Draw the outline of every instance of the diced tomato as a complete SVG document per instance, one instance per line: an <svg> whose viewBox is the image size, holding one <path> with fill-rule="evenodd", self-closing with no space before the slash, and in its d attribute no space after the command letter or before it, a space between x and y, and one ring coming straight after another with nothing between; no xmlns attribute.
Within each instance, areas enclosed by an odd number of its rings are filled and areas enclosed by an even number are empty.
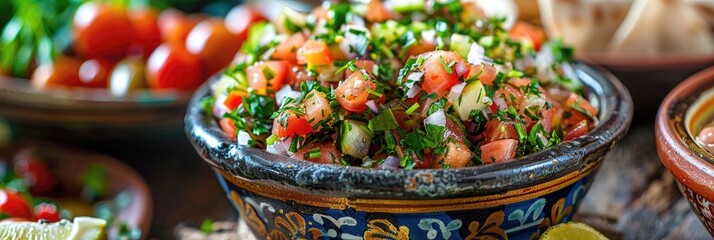
<svg viewBox="0 0 714 240"><path fill-rule="evenodd" d="M324 8L321 6L317 6L319 7L316 7L312 10L311 15L315 17L318 20L323 20L328 18L328 11Z"/></svg>
<svg viewBox="0 0 714 240"><path fill-rule="evenodd" d="M492 86L497 76L497 70L494 66L490 65L486 65L480 64L482 65L477 65L471 66L471 71L470 69L469 73L465 79L471 79L478 76L478 78L481 82L482 84L486 85L490 85Z"/></svg>
<svg viewBox="0 0 714 240"><path fill-rule="evenodd" d="M366 13L365 17L368 21L373 22L382 22L388 20L392 18L392 14L387 10L381 0L371 0L368 5L367 13Z"/></svg>
<svg viewBox="0 0 714 240"><path fill-rule="evenodd" d="M511 159L515 157L518 144L518 140L512 139L504 139L498 141L492 142L481 146L481 158L484 163L488 163L499 162L506 160Z"/></svg>
<svg viewBox="0 0 714 240"><path fill-rule="evenodd" d="M284 60L293 63L297 63L297 52L300 47L304 45L307 40L305 36L301 33L295 33L286 40L275 47L275 51L272 55L272 58L280 60Z"/></svg>
<svg viewBox="0 0 714 240"><path fill-rule="evenodd" d="M296 152L295 157L301 160L308 161L321 164L335 164L340 162L341 152L336 148L335 144L331 142L326 143L313 143L301 148ZM313 152L319 150L319 155L312 158L309 155L312 149Z"/></svg>
<svg viewBox="0 0 714 240"><path fill-rule="evenodd" d="M242 97L245 96L245 93L240 91L231 91L226 98L223 103L226 107L232 111L242 103L243 99Z"/></svg>
<svg viewBox="0 0 714 240"><path fill-rule="evenodd" d="M357 68L365 70L369 73L374 76L375 75L374 68L375 64L373 61L369 60L359 60L354 63ZM347 76L352 75L350 74L355 73L352 70L348 69L346 70L345 71Z"/></svg>
<svg viewBox="0 0 714 240"><path fill-rule="evenodd" d="M551 132L553 129L553 127L558 125L561 121L563 113L562 108L555 106L553 108L541 110L541 114L543 118L539 120L542 125L544 130L547 132Z"/></svg>
<svg viewBox="0 0 714 240"><path fill-rule="evenodd" d="M376 90L376 84L371 81L368 76L363 74L360 72L356 72L347 77L347 78L342 84L335 89L335 95L337 100L343 108L349 111L356 112L360 112L366 110L366 103L368 100L370 94L364 89Z"/></svg>
<svg viewBox="0 0 714 240"><path fill-rule="evenodd" d="M237 128L236 128L233 120L226 118L224 118L219 121L219 124L223 132L233 140L237 139L236 138L236 134Z"/></svg>
<svg viewBox="0 0 714 240"><path fill-rule="evenodd" d="M420 159L415 159L415 166L412 168L417 169L427 169L432 167L434 156L431 154L424 154L424 157Z"/></svg>
<svg viewBox="0 0 714 240"><path fill-rule="evenodd" d="M32 150L26 150L16 154L14 165L15 174L27 180L29 184L30 193L35 195L46 196L52 194L57 184L57 180L48 166L42 161L38 157L36 152Z"/></svg>
<svg viewBox="0 0 714 240"><path fill-rule="evenodd" d="M304 99L303 103L305 107L305 116L306 118L312 126L316 127L318 123L329 117L332 113L330 105L324 93L313 90L306 96L310 96ZM318 127L314 129L319 129Z"/></svg>
<svg viewBox="0 0 714 240"><path fill-rule="evenodd" d="M428 94L435 93L440 97L445 95L449 91L451 87L459 83L459 79L468 74L469 70L468 66L463 58L455 52L447 51L435 51L431 53L427 53L426 60L420 67L421 71L424 72L424 79L422 85L422 87Z"/></svg>
<svg viewBox="0 0 714 240"><path fill-rule="evenodd" d="M404 59L407 59L411 57L426 53L432 51L434 51L437 47L438 46L434 43L424 40L420 38L418 42L409 46L405 51Z"/></svg>
<svg viewBox="0 0 714 240"><path fill-rule="evenodd" d="M587 120L582 120L577 124L566 130L565 133L564 140L566 141L570 141L575 139L588 133L589 127L588 129L588 124Z"/></svg>
<svg viewBox="0 0 714 240"><path fill-rule="evenodd" d="M586 100L579 95L575 93L571 93L565 103L566 110L574 107L575 106L579 107L579 109L587 111L589 114L593 116L597 116L598 110L593 106Z"/></svg>
<svg viewBox="0 0 714 240"><path fill-rule="evenodd" d="M464 131L459 124L449 117L446 117L445 128L446 126L446 131L444 134L445 137L454 139L455 140L459 142L463 142L466 137Z"/></svg>
<svg viewBox="0 0 714 240"><path fill-rule="evenodd" d="M51 222L56 222L60 221L60 209L54 204L43 202L34 207L34 212L36 219L39 219Z"/></svg>
<svg viewBox="0 0 714 240"><path fill-rule="evenodd" d="M308 121L305 116L301 116L296 114L290 110L286 110L279 115L274 121L273 126L273 133L281 137L291 137L295 135L304 136L310 133L314 132L314 130Z"/></svg>
<svg viewBox="0 0 714 240"><path fill-rule="evenodd" d="M328 47L324 42L320 41L312 40L308 40L303 46L298 49L297 54L297 62L300 64L308 64L316 66L323 66L332 64L332 59L330 51Z"/></svg>
<svg viewBox="0 0 714 240"><path fill-rule="evenodd" d="M495 142L496 141L506 139L518 139L519 137L516 131L514 126L515 122L514 121L508 122L503 122L497 119L490 119L486 124L484 132L484 141L487 143Z"/></svg>
<svg viewBox="0 0 714 240"><path fill-rule="evenodd" d="M432 163L432 168L443 168L446 164L451 168L459 168L467 166L471 164L471 160L472 154L467 146L462 142L448 142L447 145L448 149L445 155L436 155Z"/></svg>
<svg viewBox="0 0 714 240"><path fill-rule="evenodd" d="M16 192L12 190L8 189L0 189L0 214L12 218L19 218L31 221L35 221L32 211L28 202L23 196Z"/></svg>
<svg viewBox="0 0 714 240"><path fill-rule="evenodd" d="M511 30L509 34L510 38L517 40L526 40L531 41L535 50L538 51L543 43L546 39L546 35L542 28L536 26L526 22L518 21Z"/></svg>
<svg viewBox="0 0 714 240"><path fill-rule="evenodd" d="M519 106L520 106L524 97L524 93L523 93L522 89L514 87L510 85L506 85L502 88L500 88L496 91L495 98L502 98L508 105Z"/></svg>
<svg viewBox="0 0 714 240"><path fill-rule="evenodd" d="M351 57L349 52L345 53L342 49L339 44L330 44L329 47L330 55L333 61L346 61L350 60Z"/></svg>
<svg viewBox="0 0 714 240"><path fill-rule="evenodd" d="M527 87L528 86L532 83L531 79L527 78L513 78L508 80L508 84L509 84L517 88Z"/></svg>
<svg viewBox="0 0 714 240"><path fill-rule="evenodd" d="M247 69L247 74L250 86L260 94L266 94L268 89L274 91L278 91L282 86L287 74L288 68L287 70L288 64L284 61L266 61L262 62L259 62Z"/></svg>
<svg viewBox="0 0 714 240"><path fill-rule="evenodd" d="M414 113L410 115L402 111L393 111L393 114L397 122L397 123L401 129L407 131L421 127L420 126L420 121L417 115L417 114Z"/></svg>

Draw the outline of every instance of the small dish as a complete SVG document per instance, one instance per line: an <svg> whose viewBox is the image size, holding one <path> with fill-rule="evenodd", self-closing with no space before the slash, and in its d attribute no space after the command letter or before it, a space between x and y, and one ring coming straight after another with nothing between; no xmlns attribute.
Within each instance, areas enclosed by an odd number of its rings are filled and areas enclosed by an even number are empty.
<svg viewBox="0 0 714 240"><path fill-rule="evenodd" d="M659 110L655 126L656 142L659 155L665 167L675 177L678 186L683 195L689 200L691 206L710 233L714 236L714 188L714 155L698 145L693 135L701 129L705 121L709 121L714 114L714 66L690 77L669 93Z"/></svg>
<svg viewBox="0 0 714 240"><path fill-rule="evenodd" d="M331 165L320 165L271 154L263 150L239 146L221 131L213 117L203 112L200 100L209 95L208 83L198 90L189 105L189 110L185 119L187 135L199 154L213 169L228 198L234 205L249 228L258 238L287 239L315 237L417 239L470 239L484 237L522 239L537 238L547 227L570 220L593 180L594 173L606 155L626 133L631 121L633 107L629 94L616 78L606 72L593 69L581 63L575 63L575 72L587 90L587 97L600 103L600 125L586 135L544 151L511 161L456 169L379 170Z"/></svg>
<svg viewBox="0 0 714 240"><path fill-rule="evenodd" d="M115 210L113 220L106 228L110 239L115 239L119 230L119 225L124 224L131 229L141 229L142 239L146 239L151 225L153 210L153 205L151 196L148 186L136 171L120 161L109 156L91 152L69 149L47 143L35 142L24 145L25 152L36 152L51 171L57 182L61 183L63 191L76 192L81 190L86 183L85 176L90 171L100 169L105 173L106 189L103 199L115 202L114 207L120 208ZM76 205L80 202L69 202L68 204ZM120 205L118 201L123 201Z"/></svg>
<svg viewBox="0 0 714 240"><path fill-rule="evenodd" d="M146 135L148 129L154 134L180 132L181 126L181 118L185 111L185 107L191 94L187 92L170 91L166 92L138 91L125 97L115 97L108 93L106 89L37 89L32 87L28 80L0 76L0 117L6 118L12 125L21 127L30 131L40 131L43 136L47 135L85 139L108 139L120 137L130 137Z"/></svg>

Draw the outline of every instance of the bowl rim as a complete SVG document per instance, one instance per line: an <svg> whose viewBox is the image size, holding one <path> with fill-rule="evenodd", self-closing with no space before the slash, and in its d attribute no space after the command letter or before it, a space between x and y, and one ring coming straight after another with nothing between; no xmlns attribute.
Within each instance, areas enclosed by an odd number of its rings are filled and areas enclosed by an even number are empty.
<svg viewBox="0 0 714 240"><path fill-rule="evenodd" d="M290 158L271 154L263 150L241 146L230 140L217 126L213 117L203 113L201 100L209 94L208 86L212 81L205 83L194 95L189 105L185 121L185 128L188 138L204 161L215 168L237 178L252 181L257 181L303 192L307 192L327 196L339 196L363 198L398 198L405 199L450 198L463 196L488 195L520 189L525 189L560 178L572 172L587 172L586 169L599 166L605 155L627 132L632 121L633 103L629 93L615 76L603 69L573 62L577 75L600 105L600 125L587 134L573 141L559 144L553 148L510 161L455 169L380 170L332 165L320 165ZM406 188L405 183L424 176L451 181L434 184L439 186L436 192L425 193Z"/></svg>
<svg viewBox="0 0 714 240"><path fill-rule="evenodd" d="M664 100L657 114L655 125L655 130L657 149L662 163L679 182L698 193L710 199L714 199L714 155L699 146L687 130L685 117L690 107L702 94L714 87L714 65L689 77L670 92Z"/></svg>

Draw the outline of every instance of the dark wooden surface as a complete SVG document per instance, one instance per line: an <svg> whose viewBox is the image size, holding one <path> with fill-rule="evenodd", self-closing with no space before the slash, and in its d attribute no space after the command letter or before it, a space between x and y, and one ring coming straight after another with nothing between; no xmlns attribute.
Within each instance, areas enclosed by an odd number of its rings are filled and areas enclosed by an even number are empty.
<svg viewBox="0 0 714 240"><path fill-rule="evenodd" d="M587 223L596 228L612 239L662 239L681 240L712 239L678 190L672 176L665 170L660 161L655 147L653 125L645 124L633 127L628 135L608 157L591 187L574 220ZM225 230L236 227L232 222L214 226L220 232L213 235L205 235L188 224L176 228L177 237L185 239L236 239L235 231ZM186 218L201 219L201 214L196 215L186 215ZM225 200L205 200L218 204L224 204ZM231 209L224 210L233 213Z"/></svg>

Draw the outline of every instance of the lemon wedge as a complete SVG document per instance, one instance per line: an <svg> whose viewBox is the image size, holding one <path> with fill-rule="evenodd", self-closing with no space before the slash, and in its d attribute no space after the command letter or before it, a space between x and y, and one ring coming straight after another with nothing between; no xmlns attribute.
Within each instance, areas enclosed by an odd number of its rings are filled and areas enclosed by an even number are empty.
<svg viewBox="0 0 714 240"><path fill-rule="evenodd" d="M595 229L588 225L583 223L570 222L568 223L564 223L553 226L547 229L540 239L543 240L608 240L608 238L599 232Z"/></svg>

